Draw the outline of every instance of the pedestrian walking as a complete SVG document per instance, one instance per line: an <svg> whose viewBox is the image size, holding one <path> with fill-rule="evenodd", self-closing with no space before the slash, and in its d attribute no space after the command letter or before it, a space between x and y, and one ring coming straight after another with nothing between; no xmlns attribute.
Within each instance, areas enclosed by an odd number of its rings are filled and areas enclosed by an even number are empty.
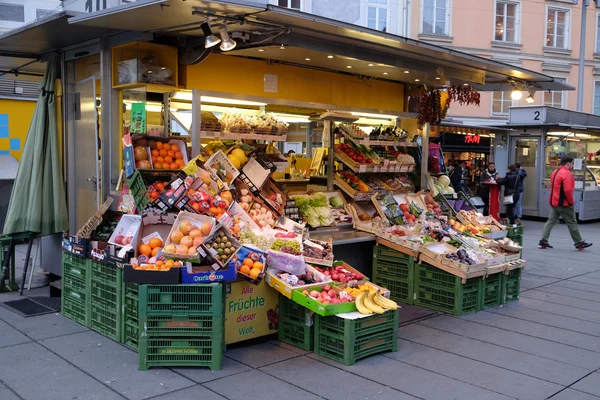
<svg viewBox="0 0 600 400"><path fill-rule="evenodd" d="M456 193L460 192L461 191L462 175L463 172L461 167L459 163L455 162L453 165L453 169L449 177L453 188Z"/></svg>
<svg viewBox="0 0 600 400"><path fill-rule="evenodd" d="M484 183L498 180L499 175L496 169L495 163L491 162L488 167L483 170L481 177L481 183ZM490 189L490 184L480 184L480 195L484 203L484 217L489 215Z"/></svg>
<svg viewBox="0 0 600 400"><path fill-rule="evenodd" d="M566 156L561 158L560 167L553 171L550 177L550 195L548 201L551 207L550 215L544 227L542 237L539 243L540 249L553 248L548 241L552 229L561 216L566 224L575 246L578 250L582 250L592 245L592 243L586 243L581 237L576 220L574 208L574 178L571 171L573 167L573 158Z"/></svg>
<svg viewBox="0 0 600 400"><path fill-rule="evenodd" d="M508 166L508 171L505 177L497 179L497 183L504 186L504 204L506 207L506 215L511 225L515 225L516 215L515 210L517 202L520 196L519 188L520 186L520 178L518 174L516 165L512 164Z"/></svg>
<svg viewBox="0 0 600 400"><path fill-rule="evenodd" d="M527 171L521 167L520 163L516 163L517 170L520 180L519 194L520 193L515 209L516 215L516 224L521 226L522 212L522 203L524 188L524 181L527 176Z"/></svg>

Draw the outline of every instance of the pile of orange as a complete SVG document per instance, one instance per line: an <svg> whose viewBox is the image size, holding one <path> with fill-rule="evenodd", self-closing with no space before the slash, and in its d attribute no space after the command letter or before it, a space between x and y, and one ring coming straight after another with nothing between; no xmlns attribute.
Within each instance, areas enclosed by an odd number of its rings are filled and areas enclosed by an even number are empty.
<svg viewBox="0 0 600 400"><path fill-rule="evenodd" d="M185 167L184 155L176 144L169 144L156 141L156 148L151 151L152 162L155 169L178 170Z"/></svg>
<svg viewBox="0 0 600 400"><path fill-rule="evenodd" d="M181 262L177 261L170 260L164 261L159 260L154 264L142 264L138 266L137 264L132 264L132 267L137 270L158 271L168 271L174 267L181 267Z"/></svg>
<svg viewBox="0 0 600 400"><path fill-rule="evenodd" d="M162 250L163 243L160 238L153 238L146 244L141 244L138 249L138 253L147 257L156 257L158 253Z"/></svg>
<svg viewBox="0 0 600 400"><path fill-rule="evenodd" d="M253 279L257 279L260 274L264 269L264 264L258 261L254 261L250 258L246 258L240 268L239 272L252 278Z"/></svg>

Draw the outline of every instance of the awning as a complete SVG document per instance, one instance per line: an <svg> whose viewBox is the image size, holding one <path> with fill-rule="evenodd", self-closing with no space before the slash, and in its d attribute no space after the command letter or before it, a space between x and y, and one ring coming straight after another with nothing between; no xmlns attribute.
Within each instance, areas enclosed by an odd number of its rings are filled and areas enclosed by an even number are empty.
<svg viewBox="0 0 600 400"><path fill-rule="evenodd" d="M461 52L415 40L284 8L244 1L217 1L143 0L138 2L72 18L70 22L78 26L153 32L165 35L180 35L201 36L200 23L211 15L213 32L226 18L230 35L238 40L238 46L227 55L253 58L356 75L367 81L372 78L401 82L441 86L448 81L453 85L467 83L480 90L511 90L515 84L524 89L529 88L537 90L574 90L572 86L558 81L547 75Z"/></svg>

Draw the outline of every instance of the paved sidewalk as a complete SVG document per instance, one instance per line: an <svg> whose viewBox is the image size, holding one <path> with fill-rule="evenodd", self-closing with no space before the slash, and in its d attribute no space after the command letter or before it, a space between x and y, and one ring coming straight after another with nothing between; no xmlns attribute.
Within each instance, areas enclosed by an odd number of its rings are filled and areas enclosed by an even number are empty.
<svg viewBox="0 0 600 400"><path fill-rule="evenodd" d="M457 317L404 306L401 312L402 325L399 331L399 351L366 358L350 368L272 340L228 347L222 371L215 372L205 369L153 369L143 372L137 370L137 354L57 314L24 319L0 307L0 400L147 399L167 400L260 399L308 400L321 398L346 400L361 399L394 400L417 399L445 400L456 399L494 400L507 399L600 400L600 223L580 226L584 238L596 244L590 249L580 253L574 249L565 225L558 225L551 236L552 250L536 249L543 224L526 221L524 257L529 261L522 283L521 299L517 302L463 317ZM14 298L14 294L0 294L0 302Z"/></svg>

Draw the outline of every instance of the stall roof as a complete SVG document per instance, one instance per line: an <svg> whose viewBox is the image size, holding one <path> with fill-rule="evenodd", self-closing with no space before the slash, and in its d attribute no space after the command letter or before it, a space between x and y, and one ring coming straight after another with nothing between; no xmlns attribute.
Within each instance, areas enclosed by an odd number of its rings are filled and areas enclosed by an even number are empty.
<svg viewBox="0 0 600 400"><path fill-rule="evenodd" d="M441 85L448 81L452 84L468 83L479 90L511 90L515 84L524 89L531 88L538 90L574 90L571 86L546 75L446 48L407 38L301 12L257 2L221 0L217 1L199 0L188 1L172 0L142 0L134 3L71 18L70 22L76 25L108 29L133 30L168 35L202 36L199 24L209 15L214 32L223 21L227 20L229 33L238 40L238 46L226 55L254 58L357 75L367 79L378 79L419 84Z"/></svg>

